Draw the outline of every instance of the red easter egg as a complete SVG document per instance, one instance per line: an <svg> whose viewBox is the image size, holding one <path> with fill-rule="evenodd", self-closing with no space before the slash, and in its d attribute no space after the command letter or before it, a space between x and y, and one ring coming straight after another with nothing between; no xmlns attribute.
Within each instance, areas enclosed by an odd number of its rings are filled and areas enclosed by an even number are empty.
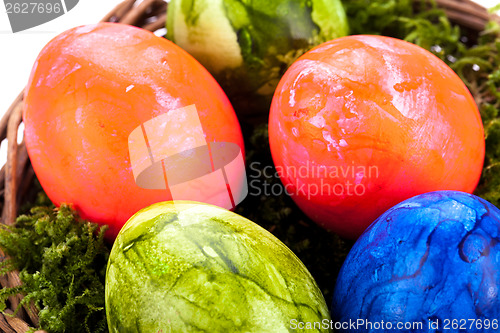
<svg viewBox="0 0 500 333"><path fill-rule="evenodd" d="M277 87L272 104L269 122L269 137L274 163L285 187L299 207L315 222L346 237L356 238L384 211L403 200L425 192L440 190L457 190L471 193L475 188L481 173L485 151L484 130L476 104L463 82L446 64L428 51L413 44L393 38L378 36L349 36L324 43L303 55L288 70Z"/></svg>
<svg viewBox="0 0 500 333"><path fill-rule="evenodd" d="M193 177L212 176L198 168L192 175L171 164L186 155L186 150L200 160L210 152L208 144L230 143L234 152L243 154L244 147L240 127L232 107L223 91L207 70L185 51L171 42L143 29L121 24L102 23L71 29L61 34L48 43L37 58L26 89L24 104L25 140L32 165L41 184L50 199L57 205L64 202L72 204L82 217L98 223L110 225L109 236L114 237L126 221L137 211L154 203L173 199L172 185L179 185ZM207 191L211 188L191 189L191 193ZM207 160L203 167L214 167L214 161ZM245 172L237 165L233 170ZM169 154L171 160L161 160ZM225 180L219 174L217 180ZM204 196L209 200L210 193ZM223 190L228 191L224 183Z"/></svg>

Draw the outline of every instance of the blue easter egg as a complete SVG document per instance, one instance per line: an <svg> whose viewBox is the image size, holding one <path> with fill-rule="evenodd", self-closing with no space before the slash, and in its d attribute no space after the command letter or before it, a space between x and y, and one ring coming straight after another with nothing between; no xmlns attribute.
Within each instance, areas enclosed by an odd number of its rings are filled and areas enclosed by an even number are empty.
<svg viewBox="0 0 500 333"><path fill-rule="evenodd" d="M499 288L500 284L500 210L490 203L474 195L453 191L439 191L416 196L393 207L380 216L363 234L355 244L346 259L337 279L332 306L332 316L335 320L335 326L343 332L499 332L500 308Z"/></svg>

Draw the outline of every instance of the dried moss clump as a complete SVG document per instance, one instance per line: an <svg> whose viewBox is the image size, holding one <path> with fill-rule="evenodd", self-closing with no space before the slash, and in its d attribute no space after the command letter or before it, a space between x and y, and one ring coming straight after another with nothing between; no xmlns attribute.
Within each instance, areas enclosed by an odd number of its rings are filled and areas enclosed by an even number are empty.
<svg viewBox="0 0 500 333"><path fill-rule="evenodd" d="M109 251L102 238L106 228L100 228L95 224L80 220L69 206L63 205L58 209L46 206L31 208L31 214L19 216L14 227L2 226L0 230L0 246L11 259L2 263L2 274L7 271L16 269L20 271L21 287L0 290L0 305L4 311L8 296L20 293L24 295L23 304L32 301L39 310L40 328L50 332L86 332L90 333L107 332L104 305L104 291L105 273Z"/></svg>

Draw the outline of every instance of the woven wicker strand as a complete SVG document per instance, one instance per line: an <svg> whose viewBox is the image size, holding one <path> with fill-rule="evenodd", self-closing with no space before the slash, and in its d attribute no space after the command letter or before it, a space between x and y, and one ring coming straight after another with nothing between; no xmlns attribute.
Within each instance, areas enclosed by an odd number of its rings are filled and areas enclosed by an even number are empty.
<svg viewBox="0 0 500 333"><path fill-rule="evenodd" d="M25 201L25 197L33 183L34 173L30 163L24 142L18 145L17 140L18 128L22 121L21 117L23 106L23 91L14 101L0 121L0 141L6 139L8 144L7 163L0 169L0 200L0 207L2 211L1 223L12 226L16 218L19 206ZM117 22L137 26L153 32L165 27L167 3L163 0L126 0L119 4L100 21L105 22ZM436 0L438 6L446 11L447 15L452 22L468 29L477 36L484 29L486 22L492 18L485 8L469 0ZM0 315L0 331L8 333L26 333L29 328L38 326L38 317L36 307L31 303L26 304L12 316L23 298L20 294L9 299L9 306L5 313ZM5 287L12 287L20 285L20 280L17 272L12 272L0 277L0 286ZM0 260L7 259L0 249ZM44 331L36 331L40 333L47 333Z"/></svg>

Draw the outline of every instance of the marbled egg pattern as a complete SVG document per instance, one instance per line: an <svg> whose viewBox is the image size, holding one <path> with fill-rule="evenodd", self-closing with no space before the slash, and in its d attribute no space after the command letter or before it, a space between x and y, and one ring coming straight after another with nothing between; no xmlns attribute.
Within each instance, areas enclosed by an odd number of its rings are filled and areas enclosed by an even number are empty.
<svg viewBox="0 0 500 333"><path fill-rule="evenodd" d="M439 191L416 196L391 208L376 220L357 241L348 256L338 277L332 307L332 314L337 321L344 322L361 318L373 323L382 321L396 323L422 322L424 329L417 332L499 332L500 304L498 293L500 281L500 211L490 203L473 195L454 191ZM467 324L453 328L451 324L452 319L459 323L467 319ZM488 329L485 325L475 325L478 318L490 324ZM435 330L429 323L439 321L439 329ZM448 330L443 330L449 320ZM411 330L397 330L411 333ZM365 329L367 333L373 330Z"/></svg>

